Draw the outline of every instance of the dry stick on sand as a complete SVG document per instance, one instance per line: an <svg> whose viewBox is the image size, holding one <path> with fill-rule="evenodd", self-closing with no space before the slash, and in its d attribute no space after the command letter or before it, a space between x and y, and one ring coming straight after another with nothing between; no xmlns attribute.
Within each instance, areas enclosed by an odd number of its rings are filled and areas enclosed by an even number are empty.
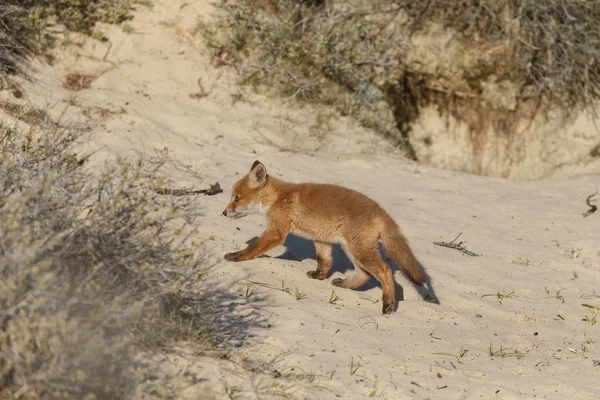
<svg viewBox="0 0 600 400"><path fill-rule="evenodd" d="M445 242L434 242L432 243L439 246L446 247L456 249L467 255L475 257L481 256L481 254L477 254L468 250L462 246L462 244L467 242L460 241L462 242L455 243L455 242L462 234L463 233L459 233L457 237L450 242L449 243Z"/></svg>
<svg viewBox="0 0 600 400"><path fill-rule="evenodd" d="M587 206L591 208L586 212L582 214L584 218L591 214L597 211L597 206L592 204L591 203L591 199L596 196L597 193L598 195L598 191L595 192L595 193L587 197L586 202Z"/></svg>
<svg viewBox="0 0 600 400"><path fill-rule="evenodd" d="M223 192L218 182L214 183L216 184L210 185L210 189L195 190L181 189L159 188L155 188L154 191L159 194L164 195L182 196L187 195L197 195L202 194L211 196Z"/></svg>

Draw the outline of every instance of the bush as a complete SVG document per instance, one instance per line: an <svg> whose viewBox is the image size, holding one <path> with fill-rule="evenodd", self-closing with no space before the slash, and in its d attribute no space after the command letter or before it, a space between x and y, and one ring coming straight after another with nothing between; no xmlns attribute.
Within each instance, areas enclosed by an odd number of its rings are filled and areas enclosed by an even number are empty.
<svg viewBox="0 0 600 400"><path fill-rule="evenodd" d="M0 72L4 78L13 74L23 72L23 66L28 55L52 45L53 37L46 29L49 25L57 23L62 25L68 30L91 34L96 22L119 23L132 19L132 9L136 3L149 4L148 1L140 0L3 0L0 6Z"/></svg>
<svg viewBox="0 0 600 400"><path fill-rule="evenodd" d="M62 24L69 30L87 33L90 33L96 22L117 23L123 22L132 18L131 12L131 8L134 1L130 0L27 0L21 4L30 10L31 20L39 26L44 26L51 18L55 18L58 23Z"/></svg>
<svg viewBox="0 0 600 400"><path fill-rule="evenodd" d="M134 361L141 349L156 349L183 338L204 342L206 337L199 307L201 296L200 287L205 270L200 247L191 241L189 224L195 217L186 199L155 195L152 188L163 180L157 177L165 160L157 159L152 162L131 162L120 160L99 174L92 174L85 164L85 160L72 151L77 135L54 125L26 135L2 123L0 131L0 398L115 399L131 394L144 367Z"/></svg>
<svg viewBox="0 0 600 400"><path fill-rule="evenodd" d="M22 7L19 0L4 1L0 6L0 73L4 76L14 74L21 71L21 67L27 55L35 49L35 37L32 23L30 21L27 9Z"/></svg>
<svg viewBox="0 0 600 400"><path fill-rule="evenodd" d="M242 77L241 83L275 87L284 95L304 101L335 105L342 113L354 116L368 126L405 140L411 124L425 105L434 104L447 113L458 103L457 118L466 110L477 110L484 120L489 113L500 113L496 119L501 130L511 132L511 124L501 122L534 114L540 109L561 109L567 112L575 108L588 106L600 97L600 6L596 1L530 0L491 0L469 1L439 0L423 1L397 0L351 1L238 0L233 4L225 3L215 22L202 27L203 36L212 50L217 65L228 64L238 68ZM423 35L434 41L444 39L444 33L451 36L448 52L455 58L447 60L444 54L423 54L422 42L412 42ZM509 99L498 99L498 92L503 92ZM467 121L476 132L478 123Z"/></svg>

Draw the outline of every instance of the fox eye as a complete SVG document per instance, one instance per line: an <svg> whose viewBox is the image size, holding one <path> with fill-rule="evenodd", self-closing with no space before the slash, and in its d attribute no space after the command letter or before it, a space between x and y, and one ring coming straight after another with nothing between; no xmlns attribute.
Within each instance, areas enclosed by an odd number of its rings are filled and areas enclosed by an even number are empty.
<svg viewBox="0 0 600 400"><path fill-rule="evenodd" d="M239 195L236 195L235 198L235 202L241 201L239 200L241 199Z"/></svg>

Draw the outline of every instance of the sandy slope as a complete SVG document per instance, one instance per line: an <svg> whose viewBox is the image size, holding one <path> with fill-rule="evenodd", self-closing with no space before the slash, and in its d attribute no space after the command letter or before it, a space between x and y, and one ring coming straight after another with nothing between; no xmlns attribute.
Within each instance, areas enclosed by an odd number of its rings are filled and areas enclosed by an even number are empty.
<svg viewBox="0 0 600 400"><path fill-rule="evenodd" d="M167 148L172 157L201 170L202 183L179 170L172 173L182 186L200 187L219 180L226 193L196 200L206 213L199 230L217 262L206 284L239 295L239 301L219 305L217 320L227 327L217 336L220 348L231 348L231 361L198 356L192 363L200 379L188 389L191 398L207 396L207 390L218 398L227 398L227 393L244 398L266 398L285 394L292 398L366 398L373 389L380 398L594 398L600 392L599 367L593 368L593 360L600 360L600 343L582 344L589 339L600 341L600 323L593 325L581 319L590 312L581 303L600 304L600 283L600 234L598 213L583 219L585 197L600 188L599 175L519 183L433 169L407 161L376 135L343 119L334 120L329 129L319 129L314 120L319 110L297 109L280 101L245 95L243 101L233 102L238 90L229 71L212 69L200 40L192 35L198 18L213 11L206 1L157 0L153 9L141 9L133 23L135 34L126 34L114 27L105 27L113 46L93 42L70 48L53 67L38 65L32 82L25 84L29 101L37 105L47 104L53 113L91 124L88 148L102 148L94 160L100 164L111 154ZM274 249L267 258L236 264L220 261L224 253L244 247L247 241L261 234L265 221L258 216L233 221L220 215L229 197L229 188L257 158L264 162L272 175L293 181L337 182L369 194L386 208L400 225L428 274L441 305L426 303L403 275L395 273L404 293L396 314L381 316L380 287L371 281L363 291L336 290L340 300L330 305L331 280L352 267L338 249L333 272L327 281L308 280L305 272L315 268L314 249L308 241L290 237L285 246ZM69 71L100 75L89 89L72 94L60 85ZM455 250L434 246L432 241L450 241L461 232L467 248L483 256L470 258ZM247 280L288 287L292 294L251 284ZM182 358L173 357L174 363L164 363L165 373L175 373ZM199 92L198 79L209 96L194 100L189 94ZM501 303L486 293L515 293ZM490 344L494 352L504 348L506 357L489 355ZM293 297L297 287L303 296L299 301ZM556 298L557 289L564 300Z"/></svg>

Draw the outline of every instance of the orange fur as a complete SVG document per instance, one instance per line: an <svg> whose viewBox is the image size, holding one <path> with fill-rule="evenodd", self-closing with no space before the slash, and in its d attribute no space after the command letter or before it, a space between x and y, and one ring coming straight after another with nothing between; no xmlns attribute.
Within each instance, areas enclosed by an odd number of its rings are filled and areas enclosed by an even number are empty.
<svg viewBox="0 0 600 400"><path fill-rule="evenodd" d="M318 265L316 270L306 273L312 279L325 279L332 264L331 249L332 244L339 244L357 269L354 274L344 279L334 279L331 284L344 288L355 289L363 285L372 274L381 282L383 293L383 313L390 313L394 309L395 289L392 271L380 256L378 245L379 241L390 256L416 284L425 284L425 278L406 239L393 219L373 200L359 192L338 185L310 183L288 183L268 175L264 165L256 160L248 174L233 185L231 200L223 214L232 218L238 218L254 213L265 213L270 223L259 239L243 250L225 255L227 261L243 261L255 258L284 242L289 233L313 240L315 244Z"/></svg>

